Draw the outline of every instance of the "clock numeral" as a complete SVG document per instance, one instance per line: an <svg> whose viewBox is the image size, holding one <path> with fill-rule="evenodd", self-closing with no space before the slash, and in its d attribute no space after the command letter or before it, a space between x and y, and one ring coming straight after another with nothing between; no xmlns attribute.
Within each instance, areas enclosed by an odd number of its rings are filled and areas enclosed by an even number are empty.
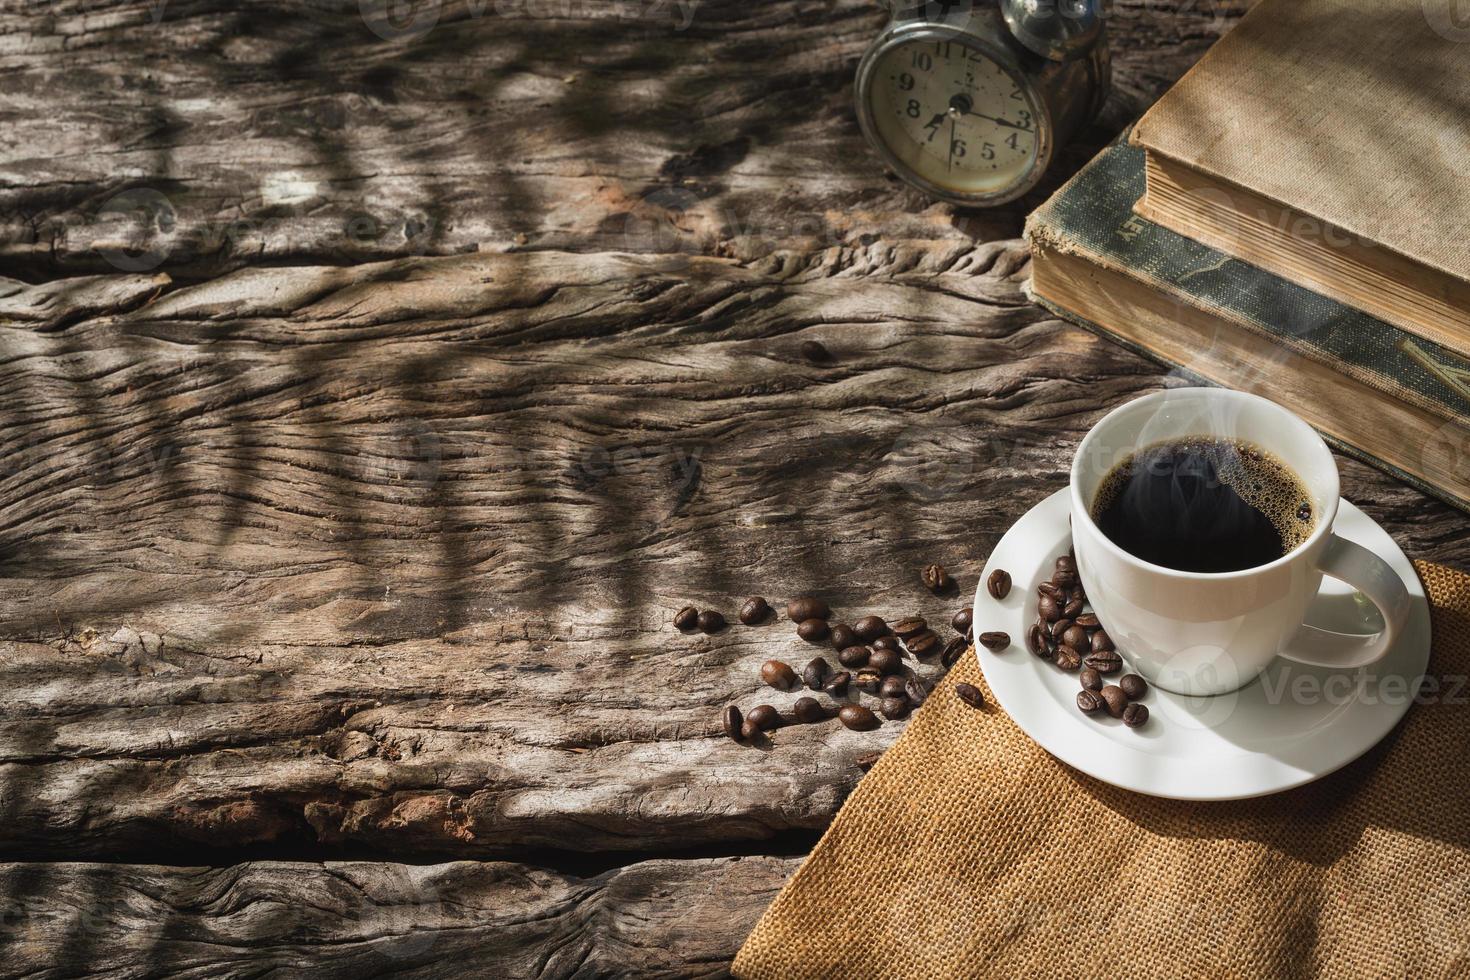
<svg viewBox="0 0 1470 980"><path fill-rule="evenodd" d="M913 56L913 66L916 70L928 72L932 69L932 57L926 52L915 52Z"/></svg>
<svg viewBox="0 0 1470 980"><path fill-rule="evenodd" d="M964 157L966 153L966 145L964 140L956 139L951 142L950 152L952 157Z"/></svg>
<svg viewBox="0 0 1470 980"><path fill-rule="evenodd" d="M938 115L924 126L930 132L926 142L932 142L937 135L943 122L943 115Z"/></svg>
<svg viewBox="0 0 1470 980"><path fill-rule="evenodd" d="M918 118L921 114L921 110L920 103L915 99L910 99L907 104L906 113L910 118Z"/></svg>
<svg viewBox="0 0 1470 980"><path fill-rule="evenodd" d="M1014 150L1018 150L1019 133L1013 133L1005 140L1006 144Z"/></svg>
<svg viewBox="0 0 1470 980"><path fill-rule="evenodd" d="M1011 93L1011 98L1020 101L1024 101L1023 95L1021 89L1017 89Z"/></svg>
<svg viewBox="0 0 1470 980"><path fill-rule="evenodd" d="M974 62L979 62L984 63L989 59L980 51L973 49L968 49L968 60Z"/></svg>
<svg viewBox="0 0 1470 980"><path fill-rule="evenodd" d="M1021 129L1026 130L1030 130L1032 122L1031 116L1029 112L1025 110L1018 110L1019 119L1018 124Z"/></svg>
<svg viewBox="0 0 1470 980"><path fill-rule="evenodd" d="M981 156L983 160L991 160L995 159L995 146L988 142L982 144Z"/></svg>
<svg viewBox="0 0 1470 980"><path fill-rule="evenodd" d="M897 80L900 90L907 92L912 91L915 85L915 79L911 74L904 72L899 75Z"/></svg>

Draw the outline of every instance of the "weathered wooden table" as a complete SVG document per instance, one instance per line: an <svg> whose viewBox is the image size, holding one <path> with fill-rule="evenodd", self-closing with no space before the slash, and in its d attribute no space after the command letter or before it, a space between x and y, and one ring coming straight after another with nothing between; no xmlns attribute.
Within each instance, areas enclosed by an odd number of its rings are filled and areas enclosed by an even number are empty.
<svg viewBox="0 0 1470 980"><path fill-rule="evenodd" d="M766 657L809 658L787 623L685 637L668 624L684 602L734 613L744 595L821 594L845 615L921 613L944 619L963 601L925 596L917 569L939 560L970 590L988 550L1014 519L1060 485L1076 439L1106 408L1171 381L1160 367L1051 318L1024 300L1019 219L1045 195L989 215L932 205L881 172L860 139L849 103L850 72L884 15L863 0L423 3L388 18L375 2L240 5L211 0L13 0L0 13L0 234L5 276L0 315L0 828L5 974L370 974L552 976L637 972L717 974L861 775L855 759L892 743L902 723L862 735L831 725L784 729L767 752L738 746L719 734L718 709L765 700L755 670ZM1122 1L1113 10L1116 94L1047 190L1130 120L1238 17L1245 3ZM1345 489L1419 558L1456 558L1466 519L1346 458ZM829 366L804 363L797 348L815 338L835 355Z"/></svg>

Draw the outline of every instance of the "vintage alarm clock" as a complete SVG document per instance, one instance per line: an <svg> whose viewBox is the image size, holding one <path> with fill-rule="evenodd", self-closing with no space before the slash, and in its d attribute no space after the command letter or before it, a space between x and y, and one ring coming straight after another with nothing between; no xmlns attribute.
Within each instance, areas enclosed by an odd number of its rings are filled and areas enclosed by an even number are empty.
<svg viewBox="0 0 1470 980"><path fill-rule="evenodd" d="M897 0L888 4L892 19L865 53L858 66L855 89L858 116L864 134L879 155L900 177L936 198L967 207L995 206L1018 198L1037 184L1057 150L1102 108L1111 75L1105 29L1094 0L978 0L972 2L907 4Z"/></svg>

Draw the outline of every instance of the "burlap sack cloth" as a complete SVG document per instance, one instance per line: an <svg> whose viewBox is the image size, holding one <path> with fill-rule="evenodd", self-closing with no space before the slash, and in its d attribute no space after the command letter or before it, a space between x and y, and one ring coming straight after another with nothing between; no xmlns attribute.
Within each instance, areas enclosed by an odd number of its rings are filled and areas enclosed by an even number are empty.
<svg viewBox="0 0 1470 980"><path fill-rule="evenodd" d="M735 974L748 978L850 977L1431 977L1470 976L1470 691L1470 575L1420 562L1419 566L1433 609L1434 648L1428 673L1440 679L1438 697L1421 696L1397 729L1365 756L1326 779L1258 801L1183 804L1122 791L1072 770L1039 748L996 707L977 713L953 695L956 681L985 687L974 657L963 658L910 722L905 733L860 782L817 846L764 915L734 961Z"/></svg>

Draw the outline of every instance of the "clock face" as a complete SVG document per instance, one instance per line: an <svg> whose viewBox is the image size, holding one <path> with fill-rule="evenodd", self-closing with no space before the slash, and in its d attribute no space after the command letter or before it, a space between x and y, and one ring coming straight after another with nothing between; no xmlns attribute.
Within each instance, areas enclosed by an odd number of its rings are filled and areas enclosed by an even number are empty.
<svg viewBox="0 0 1470 980"><path fill-rule="evenodd" d="M1038 122L1030 97L1017 78L984 53L957 40L925 40L901 43L884 52L873 67L868 93L869 111L876 134L897 162L942 190L968 195L1000 193L1026 180L1036 164L1039 150Z"/></svg>

